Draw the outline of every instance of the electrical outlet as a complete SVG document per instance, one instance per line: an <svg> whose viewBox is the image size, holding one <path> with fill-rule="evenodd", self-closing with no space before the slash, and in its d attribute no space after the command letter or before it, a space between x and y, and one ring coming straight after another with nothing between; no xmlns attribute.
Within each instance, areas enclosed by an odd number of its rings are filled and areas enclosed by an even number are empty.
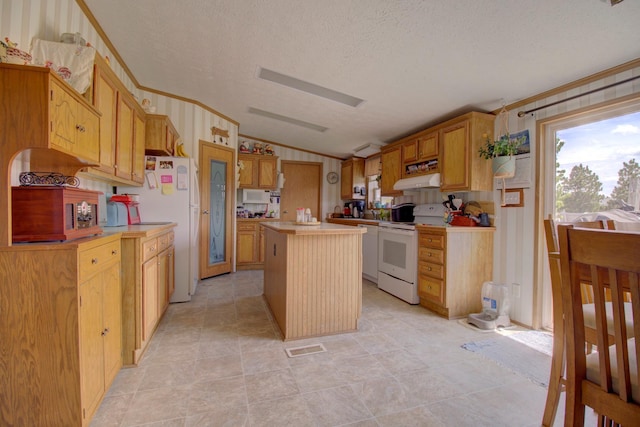
<svg viewBox="0 0 640 427"><path fill-rule="evenodd" d="M521 294L520 290L520 284L516 283L512 283L511 288L512 294L514 298L520 298Z"/></svg>

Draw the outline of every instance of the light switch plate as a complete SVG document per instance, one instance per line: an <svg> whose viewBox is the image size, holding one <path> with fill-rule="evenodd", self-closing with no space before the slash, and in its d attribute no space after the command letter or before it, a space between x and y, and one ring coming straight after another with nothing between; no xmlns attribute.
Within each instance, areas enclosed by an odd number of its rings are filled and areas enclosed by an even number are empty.
<svg viewBox="0 0 640 427"><path fill-rule="evenodd" d="M517 188L513 189L505 189L504 200L503 207L520 207L524 206L524 196L522 188Z"/></svg>
<svg viewBox="0 0 640 427"><path fill-rule="evenodd" d="M517 192L506 192L505 197L505 203L509 205L516 205L520 204L520 194Z"/></svg>

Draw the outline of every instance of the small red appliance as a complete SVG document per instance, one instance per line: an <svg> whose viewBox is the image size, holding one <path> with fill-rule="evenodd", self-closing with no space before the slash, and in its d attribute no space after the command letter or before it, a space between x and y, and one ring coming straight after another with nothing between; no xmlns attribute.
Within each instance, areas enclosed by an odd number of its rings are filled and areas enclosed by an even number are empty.
<svg viewBox="0 0 640 427"><path fill-rule="evenodd" d="M110 199L113 202L120 202L124 203L127 207L127 216L129 225L140 224L141 222L139 205L138 201L139 195L131 194L113 194Z"/></svg>

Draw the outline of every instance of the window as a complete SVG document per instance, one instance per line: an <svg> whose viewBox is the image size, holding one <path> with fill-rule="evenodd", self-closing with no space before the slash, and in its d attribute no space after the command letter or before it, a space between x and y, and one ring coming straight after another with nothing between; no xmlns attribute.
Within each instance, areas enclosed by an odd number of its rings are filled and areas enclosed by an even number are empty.
<svg viewBox="0 0 640 427"><path fill-rule="evenodd" d="M618 210L625 212L640 212L640 112L635 112L564 129L557 130L555 135L556 147L556 164L554 217L560 221L593 220L599 217L608 217L614 220L618 217L625 218Z"/></svg>

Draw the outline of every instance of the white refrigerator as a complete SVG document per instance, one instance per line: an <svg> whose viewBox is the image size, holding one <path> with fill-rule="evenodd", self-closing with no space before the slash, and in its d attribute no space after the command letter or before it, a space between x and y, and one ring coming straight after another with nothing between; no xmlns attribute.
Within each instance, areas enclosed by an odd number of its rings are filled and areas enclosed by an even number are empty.
<svg viewBox="0 0 640 427"><path fill-rule="evenodd" d="M178 226L174 229L175 261L175 290L169 302L185 302L191 300L191 296L195 293L199 278L198 270L199 234L199 193L196 161L190 158L161 156L145 156L145 184L141 187L117 186L118 195L126 193L139 195L139 209L142 223L165 222L175 222Z"/></svg>

